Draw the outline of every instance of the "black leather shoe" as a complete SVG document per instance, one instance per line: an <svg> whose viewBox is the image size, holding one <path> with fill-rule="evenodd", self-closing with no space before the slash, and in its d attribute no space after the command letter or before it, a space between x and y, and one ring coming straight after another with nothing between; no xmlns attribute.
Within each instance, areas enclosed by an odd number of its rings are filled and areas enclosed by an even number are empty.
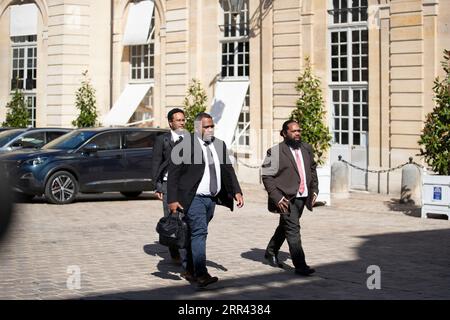
<svg viewBox="0 0 450 320"><path fill-rule="evenodd" d="M203 276L197 277L197 283L199 288L203 288L218 281L218 277L212 276L208 273Z"/></svg>
<svg viewBox="0 0 450 320"><path fill-rule="evenodd" d="M304 276L308 276L314 273L315 271L315 269L308 267L306 268L296 268L295 271L296 274Z"/></svg>
<svg viewBox="0 0 450 320"><path fill-rule="evenodd" d="M264 257L266 260L272 267L283 268L283 264L280 263L277 256L276 255L272 255L266 252L264 256Z"/></svg>
<svg viewBox="0 0 450 320"><path fill-rule="evenodd" d="M180 276L189 282L197 282L197 279L192 272L186 271L182 273L181 272Z"/></svg>

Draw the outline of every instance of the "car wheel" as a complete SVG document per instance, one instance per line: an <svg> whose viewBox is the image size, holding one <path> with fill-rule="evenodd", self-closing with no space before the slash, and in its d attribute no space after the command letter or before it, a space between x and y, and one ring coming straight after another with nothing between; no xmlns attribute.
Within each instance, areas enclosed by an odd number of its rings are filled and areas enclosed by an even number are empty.
<svg viewBox="0 0 450 320"><path fill-rule="evenodd" d="M128 198L135 198L140 197L138 196L142 194L142 191L135 191L131 192L121 192L122 195Z"/></svg>
<svg viewBox="0 0 450 320"><path fill-rule="evenodd" d="M78 183L74 176L70 173L66 171L59 171L52 175L48 180L46 184L45 191L45 196L48 202L55 204L67 204L72 203L75 199L78 192Z"/></svg>

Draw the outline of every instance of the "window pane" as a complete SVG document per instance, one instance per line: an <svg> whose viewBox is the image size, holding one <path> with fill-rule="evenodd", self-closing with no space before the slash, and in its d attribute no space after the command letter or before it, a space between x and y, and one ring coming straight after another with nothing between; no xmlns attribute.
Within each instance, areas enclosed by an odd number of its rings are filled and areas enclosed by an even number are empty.
<svg viewBox="0 0 450 320"><path fill-rule="evenodd" d="M339 132L335 132L334 135L335 144L336 143L340 143L339 134Z"/></svg>
<svg viewBox="0 0 450 320"><path fill-rule="evenodd" d="M348 118L342 118L342 130L347 131L349 130L349 125Z"/></svg>
<svg viewBox="0 0 450 320"><path fill-rule="evenodd" d="M336 32L332 32L332 43L338 43L339 41L338 37L338 33Z"/></svg>
<svg viewBox="0 0 450 320"><path fill-rule="evenodd" d="M353 101L355 102L359 102L361 101L360 92L359 90L354 90L353 93Z"/></svg>
<svg viewBox="0 0 450 320"><path fill-rule="evenodd" d="M156 133L148 131L143 131L145 132L131 132L126 134L126 145L128 149L139 148L148 148L153 147L154 142Z"/></svg>
<svg viewBox="0 0 450 320"><path fill-rule="evenodd" d="M365 103L365 106L364 104L362 108L363 112L363 116L365 117L368 117L368 107Z"/></svg>
<svg viewBox="0 0 450 320"><path fill-rule="evenodd" d="M334 119L334 130L339 130L340 128L340 119L338 118L336 119Z"/></svg>
<svg viewBox="0 0 450 320"><path fill-rule="evenodd" d="M342 144L347 145L349 143L348 140L348 133L344 133L343 131L342 136Z"/></svg>
<svg viewBox="0 0 450 320"><path fill-rule="evenodd" d="M362 130L365 131L369 131L368 128L368 119L363 119L363 125Z"/></svg>
<svg viewBox="0 0 450 320"><path fill-rule="evenodd" d="M354 119L353 122L353 130L356 131L360 131L361 128L360 123L360 119Z"/></svg>
<svg viewBox="0 0 450 320"><path fill-rule="evenodd" d="M339 67L338 58L332 58L332 68L335 69Z"/></svg>
<svg viewBox="0 0 450 320"><path fill-rule="evenodd" d="M362 101L364 102L368 102L368 92L367 90L363 90L362 93L362 97L363 97Z"/></svg>
<svg viewBox="0 0 450 320"><path fill-rule="evenodd" d="M339 75L338 71L333 71L332 74L332 81L337 81L335 82L339 81Z"/></svg>
<svg viewBox="0 0 450 320"><path fill-rule="evenodd" d="M335 102L339 102L340 100L340 91L338 90L333 90L333 101Z"/></svg>
<svg viewBox="0 0 450 320"><path fill-rule="evenodd" d="M332 54L333 56L337 56L338 54L338 46L336 45L332 45Z"/></svg>
<svg viewBox="0 0 450 320"><path fill-rule="evenodd" d="M369 54L368 53L368 43L362 43L361 48L361 53L365 55Z"/></svg>
<svg viewBox="0 0 450 320"><path fill-rule="evenodd" d="M348 104L343 104L342 107L342 116L348 116L349 114L349 108Z"/></svg>
<svg viewBox="0 0 450 320"><path fill-rule="evenodd" d="M112 132L114 133L108 133L102 134L92 140L92 143L94 143L98 146L98 150L115 150L120 149L120 133L116 132Z"/></svg>
<svg viewBox="0 0 450 320"><path fill-rule="evenodd" d="M361 63L363 68L367 68L368 66L368 58L367 56L365 57L361 57Z"/></svg>
<svg viewBox="0 0 450 320"><path fill-rule="evenodd" d="M335 116L339 116L340 114L340 108L338 104L335 104L334 107L334 114Z"/></svg>
<svg viewBox="0 0 450 320"><path fill-rule="evenodd" d="M367 70L363 70L362 73L362 81L368 81L368 72Z"/></svg>
<svg viewBox="0 0 450 320"><path fill-rule="evenodd" d="M361 37L363 42L367 42L368 40L368 31L366 30L362 30L361 33Z"/></svg>
<svg viewBox="0 0 450 320"><path fill-rule="evenodd" d="M349 100L348 101L349 97L349 93L348 90L343 90L342 93L342 102L348 102Z"/></svg>
<svg viewBox="0 0 450 320"><path fill-rule="evenodd" d="M360 145L360 133L354 133L353 136L353 145Z"/></svg>

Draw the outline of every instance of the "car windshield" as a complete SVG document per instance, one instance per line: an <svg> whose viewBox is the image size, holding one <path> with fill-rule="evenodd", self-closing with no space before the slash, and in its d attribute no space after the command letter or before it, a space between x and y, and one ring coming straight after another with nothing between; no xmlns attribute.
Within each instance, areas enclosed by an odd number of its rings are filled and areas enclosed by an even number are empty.
<svg viewBox="0 0 450 320"><path fill-rule="evenodd" d="M4 146L25 131L26 130L21 129L17 129L15 130L11 130L5 131L0 133L0 147L2 147Z"/></svg>
<svg viewBox="0 0 450 320"><path fill-rule="evenodd" d="M90 131L74 131L60 137L45 145L42 149L57 149L68 150L75 149L79 147L93 136L97 133L96 132Z"/></svg>

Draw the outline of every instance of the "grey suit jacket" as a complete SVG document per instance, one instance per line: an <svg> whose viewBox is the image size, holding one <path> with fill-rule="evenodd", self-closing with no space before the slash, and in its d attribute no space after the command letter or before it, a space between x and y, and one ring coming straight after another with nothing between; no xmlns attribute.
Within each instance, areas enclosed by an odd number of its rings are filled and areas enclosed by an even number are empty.
<svg viewBox="0 0 450 320"><path fill-rule="evenodd" d="M288 145L284 141L268 150L262 168L262 179L265 187L268 193L268 210L275 213L280 213L277 205L283 196L288 199L292 199L297 195L300 182L300 177L296 162ZM318 181L316 167L312 146L302 141L301 148L306 177L306 184L308 188L308 197L306 201L306 207L312 212L313 193L318 194Z"/></svg>

